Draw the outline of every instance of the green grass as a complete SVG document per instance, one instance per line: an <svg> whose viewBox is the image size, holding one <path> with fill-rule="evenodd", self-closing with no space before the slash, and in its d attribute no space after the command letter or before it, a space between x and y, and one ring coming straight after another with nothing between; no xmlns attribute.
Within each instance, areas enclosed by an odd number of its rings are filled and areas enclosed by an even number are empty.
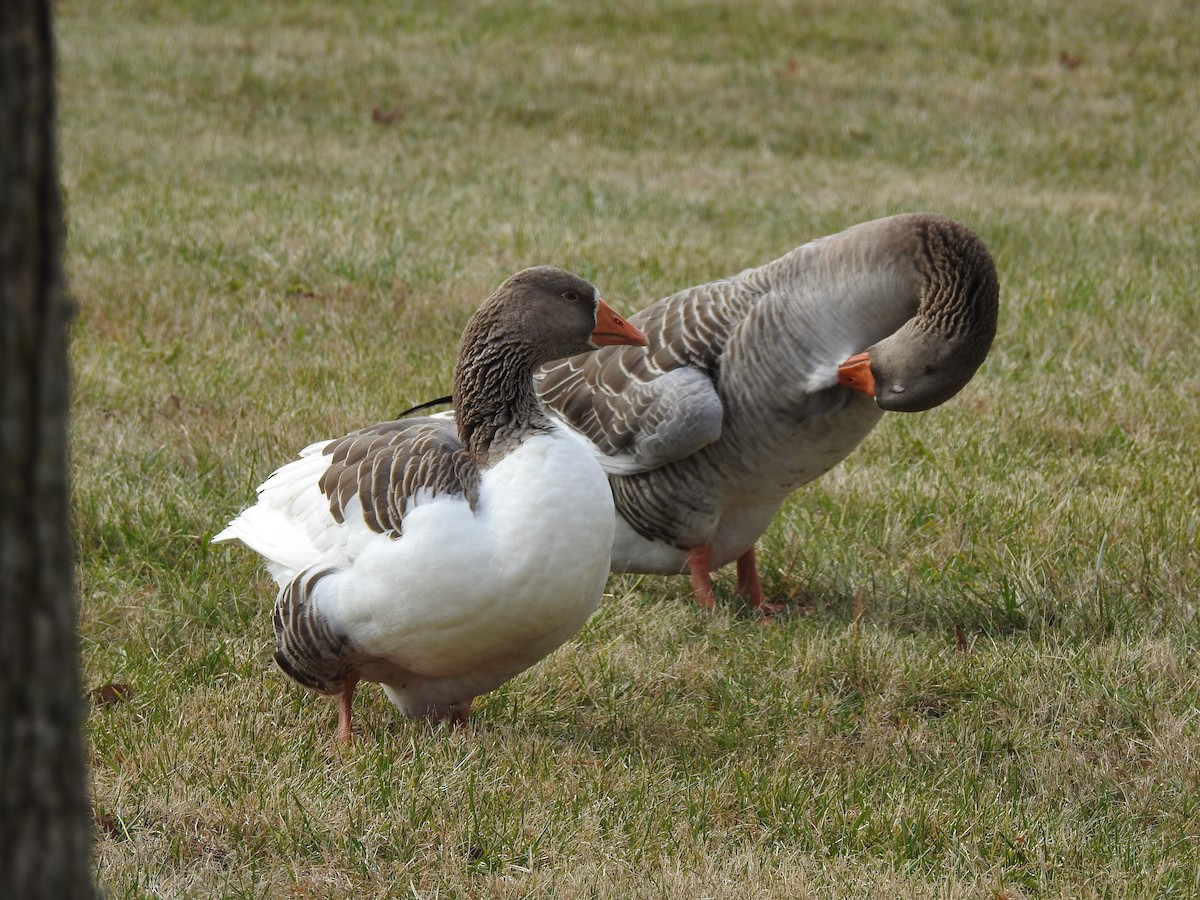
<svg viewBox="0 0 1200 900"><path fill-rule="evenodd" d="M1193 3L755 3L161 3L58 4L63 179L69 219L68 270L80 313L72 331L74 483L86 686L130 684L132 700L93 708L88 721L98 832L96 877L112 897L1191 897L1200 891L1200 470L1200 378L1198 374L1200 18ZM574 643L480 702L465 734L403 720L375 689L361 691L357 746L334 749L332 705L288 681L270 662L270 584L252 554L207 544L267 474L308 442L377 420L448 390L456 339L471 309L512 270L544 262L580 271L627 313L669 292L766 261L812 237L891 212L939 210L972 224L994 253L1002 279L1002 318L993 353L963 395L926 415L890 416L845 464L791 498L760 550L767 591L793 604L776 626L762 626L739 605L723 572L716 615L693 608L685 578L612 577L607 601Z"/></svg>

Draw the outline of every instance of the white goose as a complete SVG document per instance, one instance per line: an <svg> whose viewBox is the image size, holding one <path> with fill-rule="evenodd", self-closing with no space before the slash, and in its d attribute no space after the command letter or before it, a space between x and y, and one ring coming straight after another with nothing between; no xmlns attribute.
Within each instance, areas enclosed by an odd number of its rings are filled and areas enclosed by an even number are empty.
<svg viewBox="0 0 1200 900"><path fill-rule="evenodd" d="M217 542L238 540L263 556L280 589L275 607L276 661L290 677L319 692L340 696L338 739L350 740L353 691L359 679L380 682L391 701L409 716L466 721L473 697L493 689L537 662L574 635L597 607L607 575L614 528L613 500L603 473L586 444L547 417L531 382L535 367L550 360L612 344L645 344L644 336L614 313L589 282L557 268L535 267L511 276L474 314L463 333L454 380L457 421L426 417L384 423L303 449L299 459L278 469L259 489L258 501L212 539Z"/></svg>
<svg viewBox="0 0 1200 900"><path fill-rule="evenodd" d="M998 279L984 244L965 226L939 215L907 214L871 221L804 245L763 266L676 293L630 317L649 337L648 349L617 348L544 366L538 390L547 405L593 444L610 478L618 515L612 570L667 574L690 572L697 603L712 607L711 570L737 560L737 588L755 608L778 609L764 598L753 548L790 492L828 471L852 451L887 410L922 411L947 401L967 383L988 353L998 321Z"/></svg>

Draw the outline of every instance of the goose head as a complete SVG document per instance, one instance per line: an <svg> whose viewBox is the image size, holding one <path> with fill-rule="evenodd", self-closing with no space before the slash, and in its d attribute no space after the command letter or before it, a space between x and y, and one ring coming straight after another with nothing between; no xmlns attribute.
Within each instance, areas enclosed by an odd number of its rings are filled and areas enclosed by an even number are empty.
<svg viewBox="0 0 1200 900"><path fill-rule="evenodd" d="M498 458L525 435L550 426L533 384L533 369L547 362L613 345L645 346L646 335L617 315L588 280L561 269L543 266L526 269L508 278L483 304L472 317L464 330L454 377L453 396L458 432L470 455L481 463Z"/></svg>
<svg viewBox="0 0 1200 900"><path fill-rule="evenodd" d="M577 275L555 267L539 266L525 269L508 278L472 317L464 333L460 357L476 351L480 345L503 346L514 359L519 359L523 368L611 345L623 344L641 346L646 344L646 336L616 313L602 298L594 285Z"/></svg>
<svg viewBox="0 0 1200 900"><path fill-rule="evenodd" d="M980 240L965 227L947 220L936 220L925 228L924 249L917 267L919 300L914 314L892 334L844 360L838 367L838 381L844 386L867 394L885 411L924 412L947 401L965 386L988 355L998 323L999 283L993 260Z"/></svg>
<svg viewBox="0 0 1200 900"><path fill-rule="evenodd" d="M949 400L965 386L986 357L991 341L991 335L954 340L934 331L922 330L915 318L889 337L867 349L846 359L837 369L840 384L869 395L885 411L915 412L928 410Z"/></svg>

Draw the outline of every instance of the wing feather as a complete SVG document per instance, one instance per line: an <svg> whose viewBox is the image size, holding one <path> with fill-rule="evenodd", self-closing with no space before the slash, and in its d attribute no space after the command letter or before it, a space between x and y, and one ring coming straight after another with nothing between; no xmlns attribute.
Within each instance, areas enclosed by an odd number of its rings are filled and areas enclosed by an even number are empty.
<svg viewBox="0 0 1200 900"><path fill-rule="evenodd" d="M331 515L339 523L344 522L352 500L358 500L364 522L371 530L393 537L400 537L404 515L419 503L437 496L450 495L464 497L473 510L478 499L480 471L464 449L451 420L424 417L382 423L351 433L326 445L322 452L330 458L328 467L321 476L319 488L329 501Z"/></svg>

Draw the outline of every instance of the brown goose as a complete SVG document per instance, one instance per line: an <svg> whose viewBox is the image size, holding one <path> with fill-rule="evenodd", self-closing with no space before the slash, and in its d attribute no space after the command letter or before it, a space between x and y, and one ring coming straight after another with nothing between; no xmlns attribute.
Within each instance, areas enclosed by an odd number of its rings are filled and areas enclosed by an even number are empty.
<svg viewBox="0 0 1200 900"><path fill-rule="evenodd" d="M931 214L905 214L877 220L810 242L763 266L671 295L630 318L650 339L647 349L617 348L544 366L537 390L550 408L592 444L610 478L618 515L612 570L664 574L690 572L697 603L712 607L711 570L737 560L737 588L754 607L769 609L756 568L754 545L790 493L844 460L887 411L922 411L947 401L967 383L987 355L998 323L998 281L993 261L981 241L961 223Z"/></svg>
<svg viewBox="0 0 1200 900"><path fill-rule="evenodd" d="M463 334L454 381L457 421L425 417L383 423L303 449L299 459L280 468L260 487L258 501L212 539L216 542L239 540L263 556L280 589L275 608L276 660L287 674L310 689L340 697L338 738L350 740L353 690L360 679L380 682L390 699L408 716L466 720L473 699L536 663L575 634L597 606L606 579L614 525L613 504L605 476L587 445L548 417L533 388L533 369L550 360L612 344L645 344L644 335L614 314L590 283L558 268L536 267L511 276L473 315Z"/></svg>

